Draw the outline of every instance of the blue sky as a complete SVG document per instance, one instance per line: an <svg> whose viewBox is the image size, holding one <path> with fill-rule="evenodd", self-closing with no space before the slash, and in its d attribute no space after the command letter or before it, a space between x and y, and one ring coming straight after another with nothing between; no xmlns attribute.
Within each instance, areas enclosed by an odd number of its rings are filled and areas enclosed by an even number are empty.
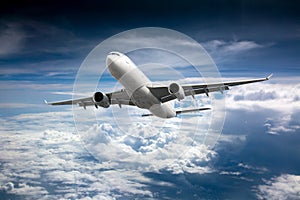
<svg viewBox="0 0 300 200"><path fill-rule="evenodd" d="M300 114L299 56L300 48L300 5L294 1L219 1L172 1L135 1L128 3L117 1L85 1L77 2L41 1L1 3L0 10L0 138L0 199L30 199L34 198L93 199L143 198L154 199L170 198L187 199L299 199L300 176L299 172L300 128L299 120ZM71 107L50 107L43 104L43 98L51 101L71 98L77 71L88 54L99 43L116 34L129 29L151 26L173 29L189 36L201 44L214 60L224 80L230 80L238 78L263 77L273 72L274 78L267 82L233 88L225 94L226 108L226 116L221 136L213 149L203 140L212 115L207 113L165 121L146 119L128 125L125 134L116 131L113 123L107 123L112 115L122 123L126 112L133 113L131 120L142 112L131 108L124 108L122 113L118 115L119 107L95 110L75 110L75 118L85 119L79 128L87 130L83 133L77 134ZM196 121L200 124L197 132L194 146L184 145L177 140L181 137L187 143L192 132L190 125ZM104 84L97 87L106 91L115 86L115 82L108 75ZM209 103L209 98L202 96L196 100L199 105ZM174 156L184 149L189 153L177 159ZM194 82L201 81L191 74L189 81ZM137 62L144 61L133 54ZM97 160L89 152L98 155ZM153 74L163 72L156 69Z"/></svg>

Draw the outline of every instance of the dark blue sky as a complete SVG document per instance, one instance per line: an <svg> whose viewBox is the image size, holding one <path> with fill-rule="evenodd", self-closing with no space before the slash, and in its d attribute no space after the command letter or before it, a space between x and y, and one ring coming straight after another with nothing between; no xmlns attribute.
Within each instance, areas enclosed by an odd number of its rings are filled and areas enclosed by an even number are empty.
<svg viewBox="0 0 300 200"><path fill-rule="evenodd" d="M58 1L13 1L9 3L1 3L0 29L3 35L11 33L17 34L20 41L15 41L16 47L7 52L2 49L1 62L1 68L20 69L30 72L39 73L60 70L62 65L65 72L74 74L87 53L96 45L103 40L122 31L138 27L155 26L169 28L185 33L204 45L207 41L222 40L226 42L243 41L252 41L265 48L258 48L237 56L229 55L228 59L218 59L223 52L216 55L211 52L221 71L232 70L237 68L241 70L251 68L259 70L269 71L292 74L299 73L298 69L299 59L297 55L299 48L300 29L299 4L295 1L184 1L133 1L129 2L117 1L82 1L78 2L66 1L62 2ZM207 48L208 52L216 50Z"/></svg>

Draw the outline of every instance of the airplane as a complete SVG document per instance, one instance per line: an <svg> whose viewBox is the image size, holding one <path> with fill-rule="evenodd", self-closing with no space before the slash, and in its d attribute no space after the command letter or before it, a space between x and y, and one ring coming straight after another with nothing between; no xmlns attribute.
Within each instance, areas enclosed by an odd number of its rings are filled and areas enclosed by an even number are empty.
<svg viewBox="0 0 300 200"><path fill-rule="evenodd" d="M210 92L216 92L218 91L222 93L226 90L229 90L229 87L234 86L264 81L269 80L273 74L271 74L265 78L251 79L238 81L211 83L207 84L185 85L181 85L175 82L164 86L154 86L148 78L127 55L115 51L108 53L106 60L106 65L112 76L123 85L124 89L109 93L95 92L91 97L76 99L54 102L47 102L45 99L45 103L49 105L71 105L75 104L86 109L87 106L91 106L107 108L111 105L119 105L120 109L124 105L136 106L142 109L147 109L151 113L142 115L143 117L152 116L163 118L173 118L180 114L198 111L208 110L211 108L201 108L182 110L175 110L172 100L182 100L188 96L193 96L200 94L206 94L208 97Z"/></svg>

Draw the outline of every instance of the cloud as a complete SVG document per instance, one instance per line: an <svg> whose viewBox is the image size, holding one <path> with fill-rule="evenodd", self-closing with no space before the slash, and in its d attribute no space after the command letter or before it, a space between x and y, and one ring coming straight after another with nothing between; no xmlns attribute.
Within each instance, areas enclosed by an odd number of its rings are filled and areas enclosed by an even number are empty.
<svg viewBox="0 0 300 200"><path fill-rule="evenodd" d="M258 83L241 86L233 87L228 92L226 98L227 103L227 108L234 109L242 109L240 108L249 109L253 109L257 106L265 107L263 108L270 109L284 112L288 112L294 109L299 109L298 98L300 94L300 84L282 84L270 83L264 82L266 83ZM281 89L284 88L284 90Z"/></svg>
<svg viewBox="0 0 300 200"><path fill-rule="evenodd" d="M50 90L54 90L65 89L72 90L72 84L62 84L64 83L58 84L47 84L37 83L33 81L0 81L0 84L1 90L12 90L18 88L20 88L33 91L34 90L40 90L38 91L44 90L42 91Z"/></svg>
<svg viewBox="0 0 300 200"><path fill-rule="evenodd" d="M235 171L222 171L221 170L220 175L232 175L237 176L241 175L241 172Z"/></svg>
<svg viewBox="0 0 300 200"><path fill-rule="evenodd" d="M280 199L298 199L300 194L300 176L291 174L282 174L282 175L275 177L274 177L269 180L264 180L265 184L257 186L256 191L257 189L257 198L260 199L275 199L273 200Z"/></svg>
<svg viewBox="0 0 300 200"><path fill-rule="evenodd" d="M236 59L237 55L244 54L246 53L244 52L248 52L255 49L265 48L270 46L273 44L260 44L254 41L246 41L248 40L242 41L236 41L212 40L213 41L209 41L202 43L202 44L207 51L211 54L215 61L219 62L223 62L230 59Z"/></svg>
<svg viewBox="0 0 300 200"><path fill-rule="evenodd" d="M21 196L25 196L38 197L42 197L48 194L47 190L43 187L37 186L32 186L28 185L25 183L21 183L17 186L19 187L14 188L14 190L12 190L13 193Z"/></svg>
<svg viewBox="0 0 300 200"><path fill-rule="evenodd" d="M2 94L2 98L0 101L0 109L2 110L2 114L7 116L11 113L25 113L23 112L38 110L39 112L48 111L48 107L43 101L45 98L49 101L60 99L68 98L72 98L72 95L62 92L65 91L72 91L72 84L64 83L66 84L49 84L32 81L0 81L0 93ZM53 94L51 100L50 93L53 91L59 91L65 96L61 97L57 96L56 98ZM52 109L57 109L56 107Z"/></svg>
<svg viewBox="0 0 300 200"><path fill-rule="evenodd" d="M231 41L217 40L214 40L206 42L203 45L208 48L208 49L213 50L221 49L222 51L226 51L229 53L236 53L241 51L245 51L252 50L252 49L265 47L265 45L259 44L254 41L246 41L248 40L242 41Z"/></svg>
<svg viewBox="0 0 300 200"><path fill-rule="evenodd" d="M36 75L41 76L46 76L48 80L50 77L68 78L74 78L74 74L77 68L86 54L88 54L89 50L98 43L92 40L88 40L78 37L71 31L43 22L34 20L20 19L17 21L4 19L0 21L0 57L7 58L2 60L0 72L4 78L8 78L19 75L25 75L36 77Z"/></svg>
<svg viewBox="0 0 300 200"><path fill-rule="evenodd" d="M266 132L273 134L288 132L294 132L300 128L300 124L296 122L296 118L299 117L300 111L299 101L300 91L300 84L274 83L269 83L259 83L242 86L234 87L227 93L226 98L226 109L231 111L236 110L244 110L250 112L256 112L259 110L263 110L266 115L265 122L265 127L269 130Z"/></svg>
<svg viewBox="0 0 300 200"><path fill-rule="evenodd" d="M3 48L4 53L6 49L6 52L26 53L26 54L31 53L41 52L46 53L64 53L62 54L71 53L78 53L79 49L90 48L91 42L86 40L81 39L76 37L74 33L68 30L60 28L56 26L42 22L34 20L23 19L16 21L6 21L2 20L3 27L4 27L0 33L0 40L4 46L0 46ZM30 43L31 45L24 47L22 52L20 52L20 44L26 44ZM0 55L3 54L0 50Z"/></svg>
<svg viewBox="0 0 300 200"><path fill-rule="evenodd" d="M151 198L153 196L152 192L147 189L147 184L160 185L170 185L170 183L162 181L157 181L153 184L152 180L143 176L142 171L137 168L128 171L121 168L115 170L115 167L120 166L119 160L97 161L83 148L79 135L75 134L74 126L71 112L55 112L51 113L27 114L4 118L1 118L0 135L1 146L6 148L0 148L0 159L1 163L0 168L0 180L1 190L4 194L17 195L25 199L38 198L53 198L100 199L114 199L121 196L129 198L135 196ZM103 130L112 136L113 131L109 124L105 124L98 126L99 130ZM94 126L90 132L98 132ZM122 144L118 144L117 148L122 148Z"/></svg>
<svg viewBox="0 0 300 200"><path fill-rule="evenodd" d="M204 145L198 145L194 147L192 147L180 158L179 158L172 163L168 164L168 166L164 167L163 170L165 170L173 174L182 174L186 173L197 174L205 174L210 173L214 171L212 168L207 165L207 163L213 159L218 154L214 151L209 149Z"/></svg>
<svg viewBox="0 0 300 200"><path fill-rule="evenodd" d="M248 170L256 171L258 173L263 173L268 171L268 169L264 167L252 166L248 164L240 163L239 162L238 166L244 168Z"/></svg>
<svg viewBox="0 0 300 200"><path fill-rule="evenodd" d="M209 161L214 157L216 153L205 146L194 141L194 147L188 144L193 142L193 138L183 134L180 138L177 136L178 132L178 127L176 126L168 128L159 128L154 126L150 127L144 124L132 124L132 127L137 127L137 129L131 129L127 132L119 132L117 127L112 128L111 125L103 124L93 126L82 136L87 148L98 160L111 161L119 164L113 167L119 168L144 169L141 171L154 171L158 172L164 169L177 174L187 172L199 172L206 173L210 171L207 167L199 168L199 164L203 164ZM154 159L158 162L153 162Z"/></svg>
<svg viewBox="0 0 300 200"><path fill-rule="evenodd" d="M211 112L192 114L186 117L164 120L156 118L140 118L140 114L146 111L130 107L125 107L121 109L116 106L107 110L103 109L88 108L77 113L85 126L79 127L86 134L76 134L71 111L67 112L56 112L25 114L9 117L0 118L0 146L5 147L0 150L1 171L0 176L0 185L2 186L9 182L14 183L14 189L9 192L30 198L34 194L52 198L66 198L70 197L78 199L102 197L104 198L133 197L143 197L150 198L154 196L149 186L154 184L172 187L171 181L155 181L145 177L144 173L150 172L160 174L165 171L174 176L188 174L211 174L217 171L218 174L247 178L245 173L240 174L235 170L226 169L218 171L208 163L219 157L218 148L211 149L207 143L208 137L207 130L211 121ZM298 85L265 82L246 86L235 87L226 94L228 112L233 112L236 117L240 117L240 111L254 112L258 115L264 113L271 112L266 121L269 130L281 126L295 130L299 114L298 97ZM267 168L241 163L237 167L253 171L257 174L269 172ZM196 105L202 105L210 102L204 94L204 99L196 98ZM220 140L231 142L233 137L224 135ZM82 146L82 140L86 148L99 160L94 159ZM185 106L190 105L192 99L187 99L181 104ZM112 119L116 120L117 124L112 123ZM286 121L283 125L279 120ZM280 88L287 88L286 92ZM243 143L245 140L236 140ZM193 126L197 126L196 132ZM214 139L219 138L217 134Z"/></svg>
<svg viewBox="0 0 300 200"><path fill-rule="evenodd" d="M42 105L34 104L18 103L0 103L0 109L6 108L5 109L21 108L31 108L35 107L38 108L44 106Z"/></svg>
<svg viewBox="0 0 300 200"><path fill-rule="evenodd" d="M27 36L25 32L22 30L20 25L16 23L12 23L11 22L7 23L2 23L2 25L0 29L0 57L4 57L12 55L20 52L24 46L24 43Z"/></svg>
<svg viewBox="0 0 300 200"><path fill-rule="evenodd" d="M213 52L216 51L221 51L230 54L241 53L239 52L248 51L257 48L261 48L265 46L252 41L230 41L226 42L222 40L213 40L211 41L205 42L203 45L209 50Z"/></svg>
<svg viewBox="0 0 300 200"><path fill-rule="evenodd" d="M10 192L11 191L14 189L14 184L11 182L9 182L1 186L0 187L0 191Z"/></svg>

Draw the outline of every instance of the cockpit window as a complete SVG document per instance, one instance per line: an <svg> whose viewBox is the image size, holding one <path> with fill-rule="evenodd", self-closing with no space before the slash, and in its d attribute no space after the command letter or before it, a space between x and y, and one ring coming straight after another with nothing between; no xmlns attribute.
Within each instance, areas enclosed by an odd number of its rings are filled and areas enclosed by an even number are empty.
<svg viewBox="0 0 300 200"><path fill-rule="evenodd" d="M115 55L120 56L120 54L116 52L111 52L110 55Z"/></svg>

